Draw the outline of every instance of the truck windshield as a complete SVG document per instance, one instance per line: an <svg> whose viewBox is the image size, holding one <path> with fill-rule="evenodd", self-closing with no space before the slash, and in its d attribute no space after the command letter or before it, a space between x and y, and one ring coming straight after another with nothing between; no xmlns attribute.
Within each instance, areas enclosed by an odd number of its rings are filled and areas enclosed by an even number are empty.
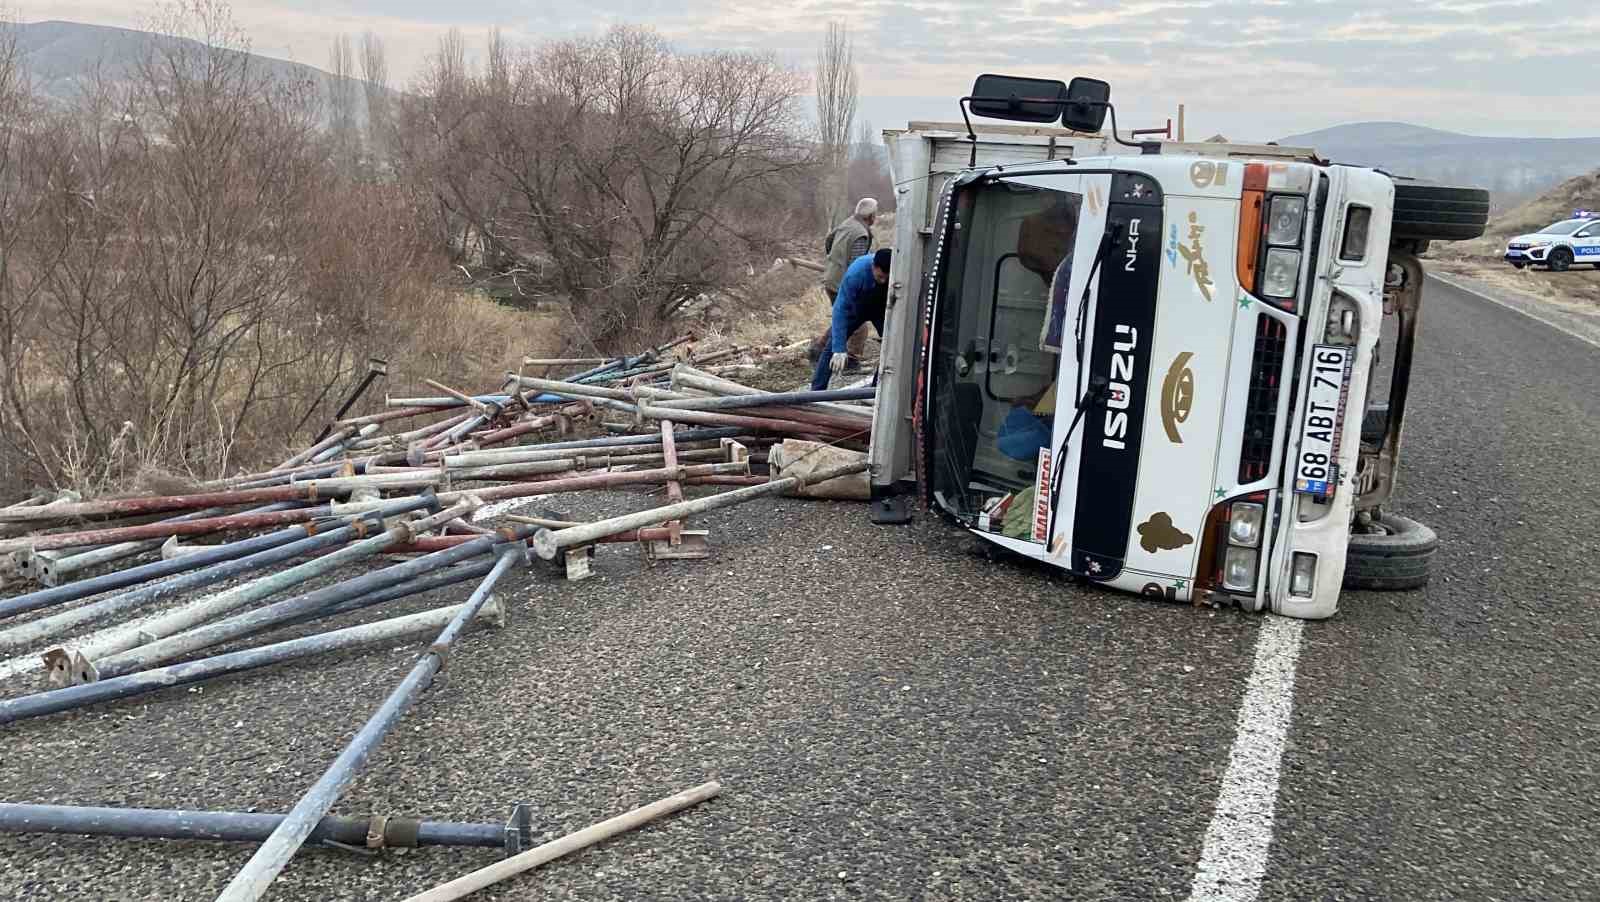
<svg viewBox="0 0 1600 902"><path fill-rule="evenodd" d="M969 521L985 511L1005 521L1004 534L1026 539L1033 507L1032 494L1041 450L1050 444L1062 338L1070 345L1074 331L1068 319L1067 292L1082 200L1080 194L1001 181L972 185L958 202L947 248L948 262L939 288L937 330L930 360L929 481L937 500L952 513Z"/></svg>

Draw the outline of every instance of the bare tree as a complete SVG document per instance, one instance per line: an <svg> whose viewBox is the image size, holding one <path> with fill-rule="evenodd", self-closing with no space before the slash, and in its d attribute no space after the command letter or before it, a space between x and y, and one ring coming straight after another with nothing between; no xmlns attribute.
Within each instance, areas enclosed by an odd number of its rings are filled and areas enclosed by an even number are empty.
<svg viewBox="0 0 1600 902"><path fill-rule="evenodd" d="M452 26L439 39L437 52L432 62L436 80L442 86L457 86L467 77L466 51L464 39L459 29Z"/></svg>
<svg viewBox="0 0 1600 902"><path fill-rule="evenodd" d="M830 227L841 218L849 199L845 193L846 170L850 160L850 147L858 96L858 77L853 58L853 44L846 26L838 22L829 22L817 58L815 84L821 162L823 166L820 211L826 227Z"/></svg>
<svg viewBox="0 0 1600 902"><path fill-rule="evenodd" d="M895 194L885 158L879 151L873 127L869 121L861 121L852 146L846 181L846 194L847 198L872 197L878 201L880 212L892 212L895 208Z"/></svg>
<svg viewBox="0 0 1600 902"><path fill-rule="evenodd" d="M360 141L356 121L356 109L355 58L349 37L343 33L335 36L330 46L327 85L330 135L336 158L347 173L353 173L360 154Z"/></svg>
<svg viewBox="0 0 1600 902"><path fill-rule="evenodd" d="M656 334L683 302L730 281L738 251L762 247L771 224L784 219L778 199L813 165L794 103L803 81L770 56L724 52L679 54L648 30L618 27L599 39L551 42L524 56L492 51L487 73L462 79L460 92L437 64L431 91L404 127L413 167L423 171L451 213L464 219L486 247L488 272L521 293L567 299L584 334L607 346Z"/></svg>
<svg viewBox="0 0 1600 902"><path fill-rule="evenodd" d="M359 67L367 107L367 141L370 155L381 165L389 164L392 145L390 133L392 126L389 101L390 88L385 46L377 34L369 30L362 34L359 56Z"/></svg>

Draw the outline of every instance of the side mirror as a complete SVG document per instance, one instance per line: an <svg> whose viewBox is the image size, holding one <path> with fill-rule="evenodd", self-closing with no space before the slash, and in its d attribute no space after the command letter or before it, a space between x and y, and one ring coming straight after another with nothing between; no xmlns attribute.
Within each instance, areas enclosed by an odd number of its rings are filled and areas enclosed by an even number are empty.
<svg viewBox="0 0 1600 902"><path fill-rule="evenodd" d="M984 74L976 79L969 102L971 113L981 117L1036 123L1053 123L1060 115L1061 103L1066 97L1067 87L1062 81Z"/></svg>
<svg viewBox="0 0 1600 902"><path fill-rule="evenodd" d="M1075 77L1066 89L1065 106L1060 119L1064 127L1076 131L1096 133L1100 131L1106 118L1111 86L1103 80L1081 77Z"/></svg>

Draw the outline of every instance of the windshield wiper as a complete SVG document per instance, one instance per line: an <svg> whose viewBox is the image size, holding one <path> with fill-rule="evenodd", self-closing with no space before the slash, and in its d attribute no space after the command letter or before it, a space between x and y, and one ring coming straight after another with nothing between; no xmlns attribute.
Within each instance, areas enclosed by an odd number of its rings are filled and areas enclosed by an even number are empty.
<svg viewBox="0 0 1600 902"><path fill-rule="evenodd" d="M1050 501L1053 512L1059 497L1066 451L1075 432L1091 404L1103 406L1109 393L1109 379L1091 376L1075 402L1075 415L1054 456ZM1090 291L1102 263L1120 239L1123 226L1119 223L1108 223L1086 278L1081 296L1075 330L1075 354L1077 365L1076 383L1082 385L1085 368L1083 351L1087 325Z"/></svg>

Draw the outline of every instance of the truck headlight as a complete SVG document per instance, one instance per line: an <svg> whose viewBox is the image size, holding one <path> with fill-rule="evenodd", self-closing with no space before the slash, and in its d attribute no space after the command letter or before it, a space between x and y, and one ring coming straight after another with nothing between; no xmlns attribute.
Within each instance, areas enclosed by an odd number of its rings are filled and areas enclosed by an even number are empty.
<svg viewBox="0 0 1600 902"><path fill-rule="evenodd" d="M1255 547L1260 544L1264 508L1261 504L1239 502L1231 505L1229 521L1229 542L1237 545Z"/></svg>
<svg viewBox="0 0 1600 902"><path fill-rule="evenodd" d="M1301 255L1300 251L1281 248L1271 248L1266 255L1264 270L1261 279L1261 292L1264 296L1276 298L1293 298L1296 292L1300 267Z"/></svg>
<svg viewBox="0 0 1600 902"><path fill-rule="evenodd" d="M1256 580L1257 562L1257 553L1254 549L1230 546L1227 550L1224 562L1223 575L1223 584L1226 589L1243 592L1253 592Z"/></svg>
<svg viewBox="0 0 1600 902"><path fill-rule="evenodd" d="M1297 245L1303 230L1307 200L1303 197L1284 195L1278 195L1273 197L1269 207L1268 243L1274 245Z"/></svg>

